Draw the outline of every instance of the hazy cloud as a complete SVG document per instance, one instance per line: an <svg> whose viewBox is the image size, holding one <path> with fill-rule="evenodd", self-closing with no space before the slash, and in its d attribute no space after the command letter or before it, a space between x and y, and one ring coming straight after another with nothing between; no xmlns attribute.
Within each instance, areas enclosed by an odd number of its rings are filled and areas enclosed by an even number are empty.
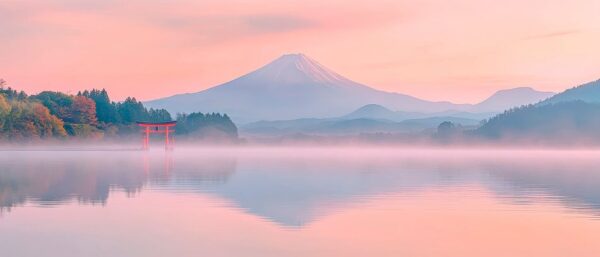
<svg viewBox="0 0 600 257"><path fill-rule="evenodd" d="M565 30L561 31L557 31L548 33L540 34L529 36L524 38L524 40L529 40L538 39L551 38L565 36L580 33L580 31L578 30Z"/></svg>
<svg viewBox="0 0 600 257"><path fill-rule="evenodd" d="M284 32L307 28L311 27L316 24L310 20L296 17L283 16L279 15L259 15L257 16L252 16L244 17L243 19L248 26L252 29L258 32Z"/></svg>
<svg viewBox="0 0 600 257"><path fill-rule="evenodd" d="M292 16L262 15L249 16L243 15L236 16L224 15L219 16L204 16L182 17L172 17L157 18L153 19L160 26L170 29L196 30L198 32L213 31L219 31L236 32L244 34L245 32L258 33L275 33L286 32L312 27L315 23L307 19Z"/></svg>

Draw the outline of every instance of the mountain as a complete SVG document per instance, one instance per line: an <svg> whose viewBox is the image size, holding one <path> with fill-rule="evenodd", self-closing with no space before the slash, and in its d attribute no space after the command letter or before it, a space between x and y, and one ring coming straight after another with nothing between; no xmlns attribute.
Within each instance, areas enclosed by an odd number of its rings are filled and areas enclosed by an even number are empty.
<svg viewBox="0 0 600 257"><path fill-rule="evenodd" d="M541 105L546 104L562 102L570 101L579 100L586 102L594 103L595 102L600 103L600 80L596 80L567 90L561 93L557 94L550 98L540 103Z"/></svg>
<svg viewBox="0 0 600 257"><path fill-rule="evenodd" d="M304 118L318 118L339 117L366 105L377 104L399 112L395 114L396 121L408 118L416 118L415 113L449 113L465 112L476 113L499 112L512 107L536 102L549 96L550 93L535 91L531 89L523 88L501 91L485 101L477 105L427 101L403 94L381 91L350 80L334 72L303 54L290 54L282 56L268 64L254 71L226 83L195 93L182 94L150 101L143 103L149 107L166 109L173 114L197 112L210 113L214 112L227 113L236 123L241 124L262 120L288 120ZM376 110L374 106L368 106L359 117L377 118L377 114L372 117L364 116L364 113L386 112L382 110Z"/></svg>
<svg viewBox="0 0 600 257"><path fill-rule="evenodd" d="M233 120L239 123L262 120L287 120L307 117L316 118L334 117L346 114L364 105L375 103L408 112L439 112L449 110L465 110L469 105L453 104L449 102L435 102L427 101L403 94L380 91L350 80L330 70L317 62L302 54L289 54L281 57L255 71L223 84L196 93L182 94L146 102L147 106L154 108L165 108L172 113L213 112L227 113Z"/></svg>
<svg viewBox="0 0 600 257"><path fill-rule="evenodd" d="M518 107L524 105L536 103L543 100L553 96L555 93L551 92L547 92L537 91L532 88L528 87L520 87L516 88L498 91L488 98L480 103L475 105L473 109L479 112L492 112L496 111L509 109L513 107Z"/></svg>

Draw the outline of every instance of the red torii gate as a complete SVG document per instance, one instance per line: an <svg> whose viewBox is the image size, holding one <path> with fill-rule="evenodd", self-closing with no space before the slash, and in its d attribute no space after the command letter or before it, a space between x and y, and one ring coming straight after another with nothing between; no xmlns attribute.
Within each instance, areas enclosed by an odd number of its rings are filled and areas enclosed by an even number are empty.
<svg viewBox="0 0 600 257"><path fill-rule="evenodd" d="M142 132L144 136L143 139L143 150L149 150L149 139L151 133L165 134L165 150L173 150L171 142L170 133L176 131L170 128L176 126L176 121L171 121L169 122L136 122L138 126L142 127Z"/></svg>

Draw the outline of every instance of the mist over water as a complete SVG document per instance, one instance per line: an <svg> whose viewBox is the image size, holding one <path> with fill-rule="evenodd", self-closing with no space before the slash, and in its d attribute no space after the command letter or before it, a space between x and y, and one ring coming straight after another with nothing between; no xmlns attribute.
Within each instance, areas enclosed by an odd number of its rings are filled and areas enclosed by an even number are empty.
<svg viewBox="0 0 600 257"><path fill-rule="evenodd" d="M0 157L0 249L3 256L367 256L594 256L600 251L597 236L600 231L600 151L590 150L508 149L460 149L357 146L339 147L179 147L170 153L156 146L150 151L126 151L108 147L101 150L89 146L86 151L39 149L35 151L3 151Z"/></svg>

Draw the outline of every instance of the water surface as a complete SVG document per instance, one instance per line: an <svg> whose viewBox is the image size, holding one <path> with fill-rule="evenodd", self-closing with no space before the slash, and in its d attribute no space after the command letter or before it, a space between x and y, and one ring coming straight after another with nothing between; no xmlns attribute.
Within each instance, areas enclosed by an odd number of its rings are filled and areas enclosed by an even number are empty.
<svg viewBox="0 0 600 257"><path fill-rule="evenodd" d="M598 256L600 246L600 152L588 151L443 150L299 148L246 148L242 149L178 149L170 154L158 149L148 152L124 151L35 151L1 152L0 159L0 256L362 256Z"/></svg>

